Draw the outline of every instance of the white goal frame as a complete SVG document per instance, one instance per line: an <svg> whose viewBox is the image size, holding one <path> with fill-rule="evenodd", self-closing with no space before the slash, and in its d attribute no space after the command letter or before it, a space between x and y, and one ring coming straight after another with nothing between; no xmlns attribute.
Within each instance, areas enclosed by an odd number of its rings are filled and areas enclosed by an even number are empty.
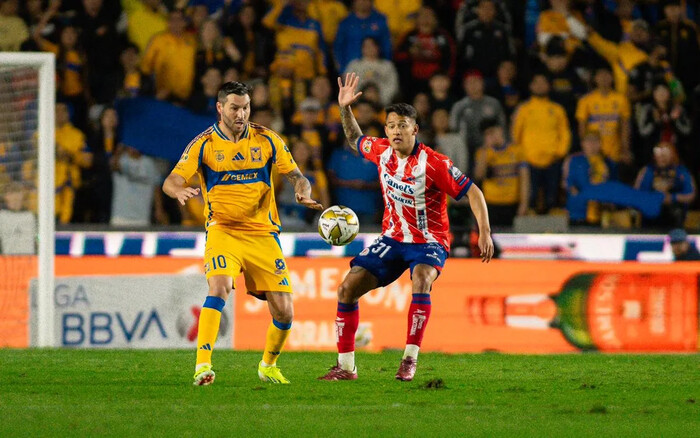
<svg viewBox="0 0 700 438"><path fill-rule="evenodd" d="M55 181L55 118L54 110L55 104L55 57L52 53L0 52L0 66L25 66L38 68L38 122L37 126L38 136L38 235L37 308L37 347L54 347L55 333L54 283L55 229L54 201Z"/></svg>

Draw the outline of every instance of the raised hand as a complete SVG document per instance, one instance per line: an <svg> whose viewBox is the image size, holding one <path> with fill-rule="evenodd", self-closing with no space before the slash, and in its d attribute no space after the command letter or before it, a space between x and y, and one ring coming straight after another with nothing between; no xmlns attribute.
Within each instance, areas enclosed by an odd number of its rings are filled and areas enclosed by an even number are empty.
<svg viewBox="0 0 700 438"><path fill-rule="evenodd" d="M343 84L342 78L338 77L339 92L338 97L338 103L341 108L349 106L359 98L362 94L362 92L356 92L359 81L359 76L354 73L347 73L345 77L345 84Z"/></svg>

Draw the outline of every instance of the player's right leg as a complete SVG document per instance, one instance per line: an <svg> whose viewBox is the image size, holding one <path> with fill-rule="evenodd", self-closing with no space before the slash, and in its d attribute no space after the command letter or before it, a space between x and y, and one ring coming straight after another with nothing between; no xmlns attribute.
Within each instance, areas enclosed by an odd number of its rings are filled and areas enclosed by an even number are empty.
<svg viewBox="0 0 700 438"><path fill-rule="evenodd" d="M232 290L233 284L232 277L224 275L217 275L208 278L209 288L209 292L202 307L199 318L197 341L197 347L196 364L194 378L194 385L208 385L214 382L215 375L212 366L212 355L217 336L220 326L221 314L228 296Z"/></svg>
<svg viewBox="0 0 700 438"><path fill-rule="evenodd" d="M242 271L240 263L233 253L237 248L236 243L229 233L215 228L210 228L207 233L207 238L205 246L205 273L209 287L209 291L202 308L199 319L197 341L197 354L194 381L194 385L207 385L212 383L215 377L212 367L212 354L220 326L221 314L228 296L234 288L233 277Z"/></svg>
<svg viewBox="0 0 700 438"><path fill-rule="evenodd" d="M358 266L353 266L338 288L338 309L335 323L338 353L338 363L326 374L318 379L323 380L353 380L357 378L357 373L354 361L355 336L359 322L359 311L358 300L364 294L377 287L378 279L365 268Z"/></svg>

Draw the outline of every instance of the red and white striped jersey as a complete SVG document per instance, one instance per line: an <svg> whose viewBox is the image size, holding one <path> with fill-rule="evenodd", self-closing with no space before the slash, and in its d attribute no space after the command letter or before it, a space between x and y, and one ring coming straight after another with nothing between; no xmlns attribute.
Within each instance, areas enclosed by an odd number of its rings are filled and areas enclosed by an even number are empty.
<svg viewBox="0 0 700 438"><path fill-rule="evenodd" d="M457 168L448 157L435 151L424 144L417 142L411 154L406 159L401 159L392 148L387 138L382 138L362 136L358 139L357 148L361 156L377 165L379 174L385 207L382 225L382 234L400 242L409 243L424 243L437 242L449 250L449 223L447 213L447 195L457 200L463 197L473 182Z"/></svg>

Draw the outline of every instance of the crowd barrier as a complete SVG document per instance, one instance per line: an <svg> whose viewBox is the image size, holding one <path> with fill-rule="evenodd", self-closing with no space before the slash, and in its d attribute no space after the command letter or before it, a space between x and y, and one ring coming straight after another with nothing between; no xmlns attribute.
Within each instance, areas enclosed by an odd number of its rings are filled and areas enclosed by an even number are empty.
<svg viewBox="0 0 700 438"><path fill-rule="evenodd" d="M514 260L548 259L553 260L578 260L608 262L619 261L651 261L668 262L673 260L667 235L633 235L569 234L517 234L497 233L492 236L502 252L500 258ZM77 257L88 255L129 256L145 256L202 257L204 252L205 232L57 232L56 237L56 255L69 255ZM286 257L323 256L339 257L356 255L375 240L379 234L361 233L349 245L342 247L331 247L321 239L317 233L282 233L279 238ZM698 236L691 236L690 240L698 245Z"/></svg>

